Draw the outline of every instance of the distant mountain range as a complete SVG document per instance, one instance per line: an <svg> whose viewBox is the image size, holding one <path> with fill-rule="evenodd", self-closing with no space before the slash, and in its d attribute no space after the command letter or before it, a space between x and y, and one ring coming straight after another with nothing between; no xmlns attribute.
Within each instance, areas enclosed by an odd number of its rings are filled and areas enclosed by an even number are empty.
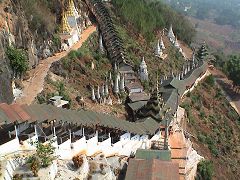
<svg viewBox="0 0 240 180"><path fill-rule="evenodd" d="M165 2L169 4L175 9L179 11L184 13L186 15L194 17L202 20L205 19L209 19L213 20L216 24L223 25L231 25L235 27L240 27L240 10L239 12L240 5L240 1L238 0L162 0Z"/></svg>

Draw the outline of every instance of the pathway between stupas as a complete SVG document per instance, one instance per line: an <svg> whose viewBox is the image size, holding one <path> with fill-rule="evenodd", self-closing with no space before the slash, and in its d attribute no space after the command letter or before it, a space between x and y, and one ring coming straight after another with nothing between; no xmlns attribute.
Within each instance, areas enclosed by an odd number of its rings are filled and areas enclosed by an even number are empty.
<svg viewBox="0 0 240 180"><path fill-rule="evenodd" d="M67 56L68 52L72 50L76 50L80 48L82 45L95 30L96 32L96 27L94 26L89 26L86 30L85 29L81 35L81 38L79 42L75 44L72 48L67 51L61 52L62 53L57 53L56 55L43 60L40 63L36 68L31 70L30 73L31 78L23 82L24 87L22 96L16 100L16 103L21 104L31 104L37 96L43 89L44 84L44 80L47 75L47 74L52 63L57 61L64 57L65 56Z"/></svg>

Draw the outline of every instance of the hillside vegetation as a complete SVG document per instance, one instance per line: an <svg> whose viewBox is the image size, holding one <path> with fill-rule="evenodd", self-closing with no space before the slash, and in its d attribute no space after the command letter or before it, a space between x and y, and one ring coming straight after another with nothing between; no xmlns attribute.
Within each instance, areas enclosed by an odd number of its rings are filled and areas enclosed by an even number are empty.
<svg viewBox="0 0 240 180"><path fill-rule="evenodd" d="M151 1L143 0L113 0L112 2L116 10L118 15L122 16L122 22L132 24L136 31L137 32L142 34L148 41L152 41L154 38L154 32L161 30L159 29L168 28L173 23L173 28L180 40L182 40L189 45L191 43L195 33L195 31L191 25L188 21L186 21L184 17L173 10L168 6L156 0Z"/></svg>
<svg viewBox="0 0 240 180"><path fill-rule="evenodd" d="M207 159L211 160L213 164L213 170L215 179L237 179L239 176L240 156L240 117L231 106L215 83L213 77L209 76L203 83L196 88L193 92L188 94L184 101L182 105L186 110L188 118L187 129L193 136L194 147L200 155L204 156Z"/></svg>

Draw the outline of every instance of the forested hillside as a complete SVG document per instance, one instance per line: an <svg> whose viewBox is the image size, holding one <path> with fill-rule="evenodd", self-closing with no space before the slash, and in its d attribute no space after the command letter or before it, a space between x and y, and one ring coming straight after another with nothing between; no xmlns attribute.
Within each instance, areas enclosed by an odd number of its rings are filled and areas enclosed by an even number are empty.
<svg viewBox="0 0 240 180"><path fill-rule="evenodd" d="M172 9L168 6L158 1L154 1L138 0L137 2L134 0L113 0L112 2L115 8L116 8L117 14L121 16L123 22L132 24L135 29L140 33L149 41L153 40L154 36L154 32L158 31L159 29L168 28L173 23L173 28L178 38L182 40L188 44L191 44L193 38L195 33L195 31L189 22L185 20L185 18L181 15Z"/></svg>

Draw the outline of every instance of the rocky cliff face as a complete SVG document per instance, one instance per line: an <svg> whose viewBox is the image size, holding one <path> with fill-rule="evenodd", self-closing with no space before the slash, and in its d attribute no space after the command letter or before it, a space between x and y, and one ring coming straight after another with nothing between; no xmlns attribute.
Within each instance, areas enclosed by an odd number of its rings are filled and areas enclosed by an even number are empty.
<svg viewBox="0 0 240 180"><path fill-rule="evenodd" d="M6 57L5 52L5 48L8 42L6 40L3 33L0 33L0 102L10 103L13 101L13 97L11 81L11 71L9 67L9 63Z"/></svg>
<svg viewBox="0 0 240 180"><path fill-rule="evenodd" d="M0 4L0 103L2 102L11 103L13 100L11 73L11 69L9 65L10 64L6 56L5 51L7 46L12 45L16 47L16 48L20 48L24 50L27 54L29 63L29 69L30 69L37 65L40 59L44 58L43 53L45 50L50 51L51 47L48 43L51 38L51 33L47 32L44 28L41 27L41 34L39 31L31 29L30 25L34 18L35 14L30 14L30 19L27 15L25 8L21 3L26 1L15 1L3 0ZM51 20L48 24L54 26ZM51 13L49 8L49 14ZM41 24L41 22L38 23Z"/></svg>

